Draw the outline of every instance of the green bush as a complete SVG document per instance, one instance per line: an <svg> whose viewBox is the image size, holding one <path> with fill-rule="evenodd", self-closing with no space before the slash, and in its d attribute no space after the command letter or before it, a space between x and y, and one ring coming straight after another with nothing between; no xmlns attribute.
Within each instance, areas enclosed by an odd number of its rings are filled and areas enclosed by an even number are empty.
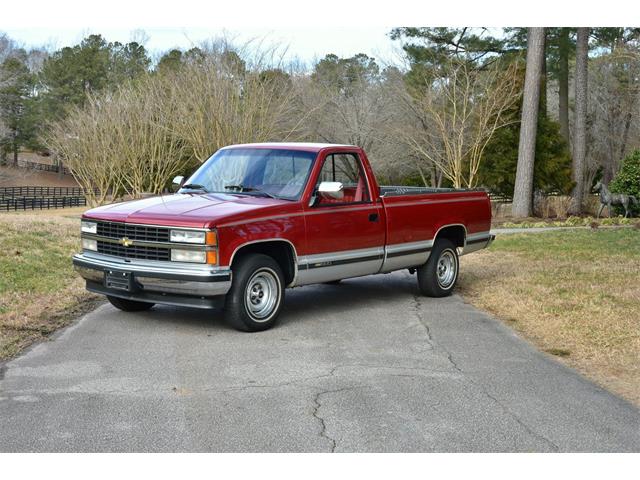
<svg viewBox="0 0 640 480"><path fill-rule="evenodd" d="M623 193L634 196L640 202L640 150L635 150L624 159L619 171L609 186L610 191L617 193ZM635 217L640 214L640 205L636 204L630 209ZM616 207L616 213L625 213L621 207Z"/></svg>

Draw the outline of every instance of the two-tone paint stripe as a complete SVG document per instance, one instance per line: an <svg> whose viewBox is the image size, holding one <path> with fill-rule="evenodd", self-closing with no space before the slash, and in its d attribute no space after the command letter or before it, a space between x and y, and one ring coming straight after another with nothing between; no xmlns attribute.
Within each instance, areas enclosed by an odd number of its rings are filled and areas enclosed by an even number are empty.
<svg viewBox="0 0 640 480"><path fill-rule="evenodd" d="M433 247L433 240L429 240L427 241L411 242L388 245L386 248L386 258L392 258L420 254L425 253L429 253Z"/></svg>
<svg viewBox="0 0 640 480"><path fill-rule="evenodd" d="M427 241L411 242L388 245L383 248L381 247L325 253L312 255L302 256L298 258L298 268L301 270L314 269L363 262L373 261L391 258L416 255L429 253L432 250L434 243L433 239ZM491 237L490 232L481 232L472 234L467 237L466 246L489 241Z"/></svg>
<svg viewBox="0 0 640 480"><path fill-rule="evenodd" d="M321 268L364 262L382 260L384 257L384 248L380 247L371 248L327 253L298 257L298 266L299 270L311 270Z"/></svg>
<svg viewBox="0 0 640 480"><path fill-rule="evenodd" d="M489 241L491 239L491 235L489 231L484 231L486 232L479 232L474 234L470 234L466 237L466 241L465 244L468 245L473 245L475 244Z"/></svg>

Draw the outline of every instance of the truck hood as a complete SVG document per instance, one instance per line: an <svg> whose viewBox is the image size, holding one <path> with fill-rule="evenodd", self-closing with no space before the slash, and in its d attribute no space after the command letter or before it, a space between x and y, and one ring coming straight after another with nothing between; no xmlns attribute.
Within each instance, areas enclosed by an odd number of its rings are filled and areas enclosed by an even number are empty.
<svg viewBox="0 0 640 480"><path fill-rule="evenodd" d="M100 220L144 224L201 228L211 228L220 224L246 220L257 216L262 217L267 211L275 215L288 212L298 208L293 208L298 203L290 201L245 195L223 194L173 194L108 205L92 209L84 213L84 217Z"/></svg>

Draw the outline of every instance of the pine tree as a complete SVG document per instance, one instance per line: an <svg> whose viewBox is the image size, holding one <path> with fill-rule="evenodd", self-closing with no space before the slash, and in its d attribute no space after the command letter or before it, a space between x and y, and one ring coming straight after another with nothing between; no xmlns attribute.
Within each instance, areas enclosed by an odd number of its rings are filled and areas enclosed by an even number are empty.
<svg viewBox="0 0 640 480"><path fill-rule="evenodd" d="M544 27L533 27L528 29L527 42L527 60L523 99L522 118L520 132L518 159L512 211L515 217L526 217L531 216L533 209L533 182L538 115L540 99L540 76L543 68L545 31Z"/></svg>

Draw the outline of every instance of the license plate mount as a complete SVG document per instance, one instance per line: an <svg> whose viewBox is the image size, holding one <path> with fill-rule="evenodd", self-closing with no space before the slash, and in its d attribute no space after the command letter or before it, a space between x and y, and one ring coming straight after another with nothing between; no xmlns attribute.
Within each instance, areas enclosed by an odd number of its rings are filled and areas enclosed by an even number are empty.
<svg viewBox="0 0 640 480"><path fill-rule="evenodd" d="M129 292L133 292L135 290L135 286L134 277L132 272L113 270L105 270L104 284L106 288Z"/></svg>

